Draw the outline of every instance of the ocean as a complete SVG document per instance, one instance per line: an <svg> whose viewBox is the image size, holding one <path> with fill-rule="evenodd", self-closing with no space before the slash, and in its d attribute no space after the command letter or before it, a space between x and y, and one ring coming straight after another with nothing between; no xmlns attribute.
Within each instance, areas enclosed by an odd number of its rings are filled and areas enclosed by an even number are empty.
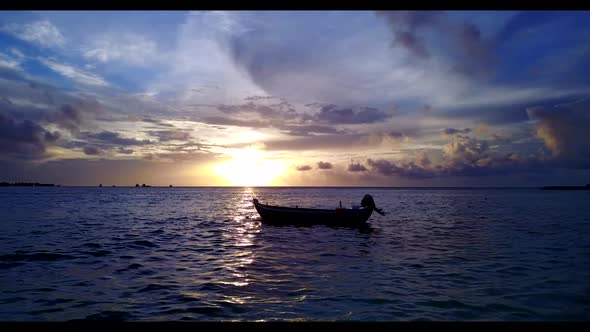
<svg viewBox="0 0 590 332"><path fill-rule="evenodd" d="M0 321L64 321L82 319L101 319L135 321L464 321L588 321L590 317L590 191L545 191L534 188L249 188L6 187L0 189ZM373 214L365 227L275 226L262 224L252 204L253 196L266 204L324 208L359 205L364 194L371 194L387 215Z"/></svg>

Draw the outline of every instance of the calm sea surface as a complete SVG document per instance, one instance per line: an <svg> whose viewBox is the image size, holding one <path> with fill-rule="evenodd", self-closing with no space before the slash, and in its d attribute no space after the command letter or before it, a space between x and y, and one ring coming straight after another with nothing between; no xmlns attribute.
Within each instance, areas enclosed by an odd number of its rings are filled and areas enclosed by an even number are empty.
<svg viewBox="0 0 590 332"><path fill-rule="evenodd" d="M590 320L590 191L543 191L536 189L387 189L363 188L24 188L0 188L0 321L58 321L89 318L140 321L179 320L251 321L298 320L379 321L422 320ZM384 217L374 213L365 228L306 227L262 225L251 201L254 194L264 203L331 208L358 204L366 192L373 196L378 206L389 213Z"/></svg>

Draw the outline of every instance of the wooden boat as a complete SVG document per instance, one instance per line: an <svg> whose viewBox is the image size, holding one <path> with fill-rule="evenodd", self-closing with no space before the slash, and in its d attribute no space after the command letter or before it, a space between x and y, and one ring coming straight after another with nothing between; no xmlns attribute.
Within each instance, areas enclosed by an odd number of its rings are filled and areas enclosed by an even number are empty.
<svg viewBox="0 0 590 332"><path fill-rule="evenodd" d="M261 217L262 223L277 224L319 224L342 225L357 225L364 224L370 217L373 211L375 211L384 216L384 212L380 209L376 208L373 198L369 195L365 195L361 203L362 208L350 209L340 207L335 209L316 209L293 207L284 207L261 204L255 197L253 200L254 206Z"/></svg>

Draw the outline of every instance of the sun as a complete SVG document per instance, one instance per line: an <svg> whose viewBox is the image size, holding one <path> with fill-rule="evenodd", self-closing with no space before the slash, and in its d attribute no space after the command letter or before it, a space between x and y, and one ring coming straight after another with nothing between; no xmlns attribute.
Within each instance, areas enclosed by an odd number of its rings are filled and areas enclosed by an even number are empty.
<svg viewBox="0 0 590 332"><path fill-rule="evenodd" d="M232 156L231 160L225 163L216 165L212 168L215 173L228 181L230 185L237 186L268 186L273 185L273 181L279 176L283 174L287 168L285 164L279 161L265 159L262 153L254 148L243 148L241 149L230 149L227 153Z"/></svg>

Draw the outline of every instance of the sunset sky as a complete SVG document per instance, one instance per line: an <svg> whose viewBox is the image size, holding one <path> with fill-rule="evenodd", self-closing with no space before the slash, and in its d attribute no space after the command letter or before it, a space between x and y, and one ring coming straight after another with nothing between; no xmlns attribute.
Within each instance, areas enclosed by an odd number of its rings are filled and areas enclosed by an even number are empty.
<svg viewBox="0 0 590 332"><path fill-rule="evenodd" d="M590 12L507 11L415 12L329 11L129 12L0 12L0 181L35 181L74 185L132 185L139 184L187 186L245 185L340 186L532 186L590 183Z"/></svg>

